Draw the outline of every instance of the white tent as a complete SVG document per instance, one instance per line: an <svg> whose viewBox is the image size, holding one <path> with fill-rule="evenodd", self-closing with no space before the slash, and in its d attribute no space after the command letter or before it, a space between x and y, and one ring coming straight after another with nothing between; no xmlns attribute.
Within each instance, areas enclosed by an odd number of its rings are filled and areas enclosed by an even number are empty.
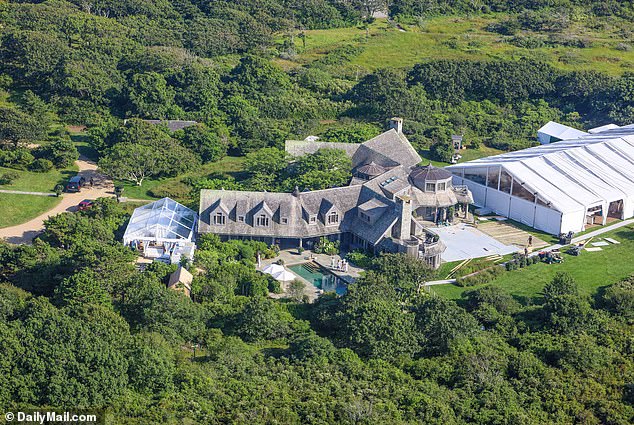
<svg viewBox="0 0 634 425"><path fill-rule="evenodd" d="M183 255L193 259L194 247L193 241L198 217L194 211L169 198L163 198L134 210L123 237L124 245L142 246L144 255L151 258L163 258L168 259L172 262L178 262Z"/></svg>
<svg viewBox="0 0 634 425"><path fill-rule="evenodd" d="M581 137L589 133L587 133L565 125L564 125L551 121L538 130L537 137L541 144L546 144L556 142L562 140L566 140Z"/></svg>
<svg viewBox="0 0 634 425"><path fill-rule="evenodd" d="M454 183L467 185L472 192L476 204L535 228L554 234L571 231L576 232L582 231L588 223L605 224L608 217L621 219L634 216L634 125L606 130L572 139L472 161L447 167L454 175Z"/></svg>

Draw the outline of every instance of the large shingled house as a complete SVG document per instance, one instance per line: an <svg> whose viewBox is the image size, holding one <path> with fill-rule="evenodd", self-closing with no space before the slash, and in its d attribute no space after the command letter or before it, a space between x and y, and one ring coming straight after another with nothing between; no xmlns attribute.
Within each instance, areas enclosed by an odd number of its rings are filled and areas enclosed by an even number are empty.
<svg viewBox="0 0 634 425"><path fill-rule="evenodd" d="M353 176L349 186L313 191L281 193L210 190L201 190L199 233L215 233L224 239L241 238L260 240L286 248L303 247L311 248L321 237L340 240L343 246L350 248L358 247L376 251L403 252L424 259L435 267L440 266L440 255L444 250L444 246L433 233L425 228L426 224L453 219L452 213L472 203L472 197L467 187L453 187L451 173L431 165L419 166L421 159L402 132L402 119L395 118L390 121L390 130L362 144L331 143L312 140L286 142L286 149L292 156L300 156L325 148L343 149L352 158Z"/></svg>

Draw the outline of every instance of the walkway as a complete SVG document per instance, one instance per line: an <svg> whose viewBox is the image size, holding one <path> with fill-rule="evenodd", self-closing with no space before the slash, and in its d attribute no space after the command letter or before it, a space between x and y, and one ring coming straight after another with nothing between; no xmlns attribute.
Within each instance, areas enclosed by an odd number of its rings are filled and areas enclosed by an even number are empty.
<svg viewBox="0 0 634 425"><path fill-rule="evenodd" d="M15 190L0 190L0 193L15 194L27 195L40 196L54 197L58 196L55 193L39 192L19 191Z"/></svg>
<svg viewBox="0 0 634 425"><path fill-rule="evenodd" d="M93 200L102 197L110 197L114 196L114 185L107 177L97 172L97 164L85 157L82 156L75 162L79 169L78 174L84 177L88 183L92 177L95 183L93 188L88 187L81 192L75 193L64 193L62 201L50 210L27 222L19 225L0 229L0 239L4 238L8 242L16 244L30 244L33 238L39 234L44 228L44 221L50 217L66 211L75 211L79 202L85 199Z"/></svg>

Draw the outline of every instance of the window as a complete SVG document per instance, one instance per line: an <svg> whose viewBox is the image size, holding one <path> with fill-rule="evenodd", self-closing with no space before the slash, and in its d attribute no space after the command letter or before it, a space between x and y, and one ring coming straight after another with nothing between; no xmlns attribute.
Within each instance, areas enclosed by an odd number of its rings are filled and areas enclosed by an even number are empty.
<svg viewBox="0 0 634 425"><path fill-rule="evenodd" d="M315 215L311 215L309 219L309 224L315 224L316 222L316 217Z"/></svg>
<svg viewBox="0 0 634 425"><path fill-rule="evenodd" d="M239 215L238 218L238 222L245 222L245 216L241 215Z"/></svg>
<svg viewBox="0 0 634 425"><path fill-rule="evenodd" d="M217 212L213 217L213 224L216 225L225 225L226 223L226 216L221 212Z"/></svg>
<svg viewBox="0 0 634 425"><path fill-rule="evenodd" d="M446 183L444 182L440 183L438 183L437 188L438 191L445 191L446 189Z"/></svg>
<svg viewBox="0 0 634 425"><path fill-rule="evenodd" d="M476 183L483 185L486 185L487 175L487 168L465 168L464 178Z"/></svg>
<svg viewBox="0 0 634 425"><path fill-rule="evenodd" d="M332 212L328 215L327 220L327 224L329 225L333 225L338 223L339 221L339 216L337 212Z"/></svg>
<svg viewBox="0 0 634 425"><path fill-rule="evenodd" d="M499 178L500 168L498 167L490 167L489 169L488 167L488 172L487 187L494 188L492 189L498 190L499 184Z"/></svg>
<svg viewBox="0 0 634 425"><path fill-rule="evenodd" d="M426 183L425 187L425 191L430 192L435 192L435 183Z"/></svg>
<svg viewBox="0 0 634 425"><path fill-rule="evenodd" d="M269 225L269 217L263 214L261 214L256 217L256 226L263 227L268 227Z"/></svg>
<svg viewBox="0 0 634 425"><path fill-rule="evenodd" d="M288 218L286 217L282 217L281 220L281 224L288 224Z"/></svg>
<svg viewBox="0 0 634 425"><path fill-rule="evenodd" d="M503 169L500 175L500 182L499 189L501 192L510 193L511 189L512 176L508 173L505 171Z"/></svg>
<svg viewBox="0 0 634 425"><path fill-rule="evenodd" d="M516 181L514 181L513 184L512 191L512 195L516 197L520 198L533 203L535 202L535 197L533 193L528 190L523 186Z"/></svg>

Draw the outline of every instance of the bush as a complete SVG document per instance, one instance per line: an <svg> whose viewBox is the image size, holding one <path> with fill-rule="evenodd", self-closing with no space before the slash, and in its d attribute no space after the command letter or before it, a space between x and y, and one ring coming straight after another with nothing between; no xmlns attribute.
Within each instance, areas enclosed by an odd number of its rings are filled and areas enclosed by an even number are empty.
<svg viewBox="0 0 634 425"><path fill-rule="evenodd" d="M281 287L280 282L271 276L266 275L268 276L268 291L275 294L280 294L282 291Z"/></svg>
<svg viewBox="0 0 634 425"><path fill-rule="evenodd" d="M360 250L356 250L348 253L346 257L348 261L358 267L366 269L370 267L372 263L372 255L364 251Z"/></svg>
<svg viewBox="0 0 634 425"><path fill-rule="evenodd" d="M0 175L0 185L5 185L10 184L19 177L18 173L14 171L8 171L1 174Z"/></svg>
<svg viewBox="0 0 634 425"><path fill-rule="evenodd" d="M447 142L436 142L431 146L430 151L431 156L434 160L448 163L452 160L454 153L454 149L452 144Z"/></svg>
<svg viewBox="0 0 634 425"><path fill-rule="evenodd" d="M54 166L53 162L47 159L41 158L34 160L29 167L30 170L36 172L47 172L51 171L54 167Z"/></svg>
<svg viewBox="0 0 634 425"><path fill-rule="evenodd" d="M460 277L456 279L456 284L463 287L468 286L480 285L484 284L489 283L504 272L503 268L499 266L493 266L493 267L483 270L473 275L465 277Z"/></svg>
<svg viewBox="0 0 634 425"><path fill-rule="evenodd" d="M6 150L0 149L0 166L10 167L15 169L26 170L31 163L33 162L34 158L28 149L24 148L18 148L14 149Z"/></svg>
<svg viewBox="0 0 634 425"><path fill-rule="evenodd" d="M314 249L314 253L320 254L322 253L330 255L335 255L339 253L340 241L331 241L324 237L323 236L315 246Z"/></svg>
<svg viewBox="0 0 634 425"><path fill-rule="evenodd" d="M70 166L78 159L79 155L78 151L74 144L70 139L65 138L61 138L53 142L42 146L34 151L36 158L50 160L56 168L64 168Z"/></svg>

